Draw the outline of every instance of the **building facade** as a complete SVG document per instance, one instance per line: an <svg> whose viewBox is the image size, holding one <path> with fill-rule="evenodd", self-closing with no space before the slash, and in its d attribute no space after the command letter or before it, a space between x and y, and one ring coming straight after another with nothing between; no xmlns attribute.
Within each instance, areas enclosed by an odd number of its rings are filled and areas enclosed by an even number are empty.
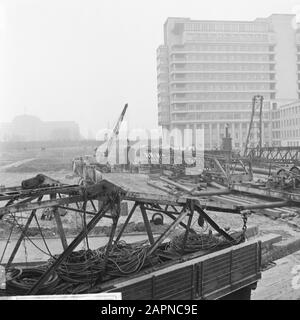
<svg viewBox="0 0 300 320"><path fill-rule="evenodd" d="M187 18L168 18L164 25L164 44L157 49L158 124L170 130L176 128L182 130L189 128L194 130L199 129L204 129L205 149L219 148L225 133L225 128L228 124L234 149L244 149L252 110L252 96L257 95L262 95L264 99L263 116L263 145L268 146L276 144L273 131L273 111L299 98L300 80L300 40L296 29L293 24L294 15L274 14L267 18L259 18L253 21L198 21ZM256 143L252 140L250 146Z"/></svg>
<svg viewBox="0 0 300 320"><path fill-rule="evenodd" d="M72 121L42 121L37 117L29 115L19 115L14 118L11 123L0 123L0 141L47 141L54 140L52 141L63 140L69 141L72 140L80 140L80 133L78 124Z"/></svg>
<svg viewBox="0 0 300 320"><path fill-rule="evenodd" d="M291 147L300 146L300 101L298 100L291 103L282 106L277 110L273 110L273 139L277 142L278 139L280 141L275 144L276 146Z"/></svg>

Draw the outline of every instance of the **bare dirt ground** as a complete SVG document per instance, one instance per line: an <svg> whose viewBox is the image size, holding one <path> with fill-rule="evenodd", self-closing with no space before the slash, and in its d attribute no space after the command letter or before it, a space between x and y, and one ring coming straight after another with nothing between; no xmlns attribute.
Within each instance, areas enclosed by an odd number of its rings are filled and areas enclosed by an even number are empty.
<svg viewBox="0 0 300 320"><path fill-rule="evenodd" d="M248 219L247 226L259 226L259 235L264 235L270 233L280 234L285 239L287 239L300 236L300 229L291 226L283 221L277 220L273 220L268 217L262 215L252 214ZM232 229L241 230L243 223L241 216L228 213L213 212L209 212L209 214L221 227L229 227ZM38 171L36 172L26 172L22 173L4 172L0 172L0 178L1 184L5 184L7 187L20 185L22 180L30 178L42 172ZM50 171L46 172L47 175L64 183L73 184L78 183L79 179L78 177L74 177L71 170L63 170L57 171ZM80 215L69 211L67 215L62 218L63 223L69 233L73 229L77 230L82 227L82 223ZM49 221L41 220L40 223L41 227L44 228L47 236L51 236L55 230L56 226L54 220ZM132 220L135 224L142 223L143 220L140 211L137 209L133 216ZM5 232L3 232L3 224L1 233L1 223L0 226L0 237L5 237L9 231L9 226L5 227ZM102 226L109 226L111 222L109 219L103 219L101 223ZM124 223L126 216L121 216L119 222L120 224ZM196 219L195 218L192 224L193 228L198 228ZM171 221L169 217L165 217L163 222L168 223ZM39 217L42 213L42 210L38 210L37 214ZM32 222L32 227L37 227L35 221ZM132 205L129 201L128 205L129 211ZM28 214L29 213L24 213L24 219ZM89 207L90 211L93 208ZM48 233L47 230L51 230Z"/></svg>
<svg viewBox="0 0 300 320"><path fill-rule="evenodd" d="M43 173L62 182L70 184L78 183L79 178L73 176L71 169L71 162L73 157L92 153L86 148L83 150L74 149L66 150L62 155L61 150L47 150L47 153L41 150L36 151L32 153L27 150L15 153L15 152L0 155L0 185L11 186L20 186L22 180L30 178L39 173ZM263 272L262 277L258 284L258 288L252 294L253 299L300 299L300 289L293 288L292 283L295 276L293 273L295 266L300 265L300 252L295 253L277 261L275 266ZM248 226L258 226L259 235L264 235L270 233L280 234L285 239L300 238L300 229L282 220L273 220L263 215L253 214L248 219ZM208 212L211 217L222 227L229 227L231 229L241 230L243 223L241 216L227 213L213 212ZM68 237L74 236L82 226L82 220L79 214L68 212L62 219ZM41 220L40 222L44 235L48 237L50 242L53 241L53 246L57 247L54 243L59 243L57 238L55 222ZM139 234L145 230L141 228L142 222L142 214L137 210L132 219L133 222L127 231ZM110 219L103 219L96 229L94 236L109 234ZM2 248L10 230L10 225L0 222L0 243ZM12 235L10 246L11 246L21 231L15 230ZM160 228L164 229L169 222L170 224L170 219L165 218L164 223ZM199 228L196 218L192 223L192 227L196 229ZM37 226L34 221L32 224L32 236L35 236L34 230ZM119 223L121 224L125 221L126 216L121 216ZM24 255L26 251L26 246L19 251ZM42 246L41 240L37 238L33 240L36 241ZM40 258L41 252L35 254L35 256ZM37 212L38 217L42 214L41 210ZM92 240L98 244L103 241ZM139 230L135 229L137 225L141 226ZM159 227L155 231L160 232ZM33 254L35 249L31 247ZM28 243L28 247L33 246ZM24 212L24 219L26 215ZM57 239L50 239L54 237Z"/></svg>
<svg viewBox="0 0 300 320"><path fill-rule="evenodd" d="M276 266L271 268L267 270L262 273L262 279L258 283L257 289L252 292L252 300L300 300L300 251L294 253L276 261Z"/></svg>

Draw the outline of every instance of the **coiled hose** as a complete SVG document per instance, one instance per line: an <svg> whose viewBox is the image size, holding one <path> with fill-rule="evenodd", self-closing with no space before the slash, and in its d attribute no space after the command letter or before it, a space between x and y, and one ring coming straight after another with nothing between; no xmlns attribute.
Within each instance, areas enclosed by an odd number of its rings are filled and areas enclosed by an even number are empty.
<svg viewBox="0 0 300 320"><path fill-rule="evenodd" d="M185 235L185 231L171 239L169 247L169 251L182 252L186 253L190 253L207 250L210 251L222 248L230 245L230 242L222 238L216 236L212 234L203 233L199 234L195 233L189 233L183 251L183 244Z"/></svg>
<svg viewBox="0 0 300 320"><path fill-rule="evenodd" d="M79 250L71 253L60 265L57 270L57 272L60 278L70 283L84 283L88 281L93 282L97 280L104 269L104 260L100 257L99 257L97 252L93 250ZM48 261L51 265L59 255L56 255Z"/></svg>
<svg viewBox="0 0 300 320"><path fill-rule="evenodd" d="M213 251L231 245L229 241L211 234L202 233L202 234L189 233L183 251L182 250L185 235L185 231L179 235L174 237L168 244L161 247L150 256L148 256L149 244L145 242L141 243L129 244L124 241L121 241L113 245L106 260L105 261L106 245L95 250L81 250L73 252L60 264L55 273L51 275L39 290L38 294L73 294L89 292L100 281L105 277L105 279L126 276L135 273L148 266L152 265L156 265L161 261L159 257L159 251L166 251L170 254L192 253L200 250ZM11 280L7 281L7 292L11 294L25 294L31 288L58 256L58 255L51 257L46 267L32 268L23 269L21 274L16 268L13 272Z"/></svg>
<svg viewBox="0 0 300 320"><path fill-rule="evenodd" d="M138 272L143 268L157 263L159 258L154 255L148 256L149 245L141 244L128 244L124 241L120 241L114 245L109 255L107 262L107 266L106 273L111 276L116 277L126 276L127 275ZM103 250L101 247L101 251Z"/></svg>
<svg viewBox="0 0 300 320"><path fill-rule="evenodd" d="M36 268L26 268L22 269L20 274L18 267L14 269L16 270L11 272L16 274L15 276L9 280L7 280L6 292L9 294L18 295L23 295L27 294L28 290L32 287L45 272L45 268L38 267ZM54 293L54 290L59 281L58 275L54 271L48 278L44 284L39 288L38 294L50 294ZM18 272L18 274L15 273Z"/></svg>

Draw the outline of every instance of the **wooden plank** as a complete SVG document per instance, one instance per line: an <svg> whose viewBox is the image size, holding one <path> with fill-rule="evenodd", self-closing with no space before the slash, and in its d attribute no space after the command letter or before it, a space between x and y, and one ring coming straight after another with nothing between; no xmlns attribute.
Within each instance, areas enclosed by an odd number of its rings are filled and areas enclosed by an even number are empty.
<svg viewBox="0 0 300 320"><path fill-rule="evenodd" d="M258 246L258 240L252 240L247 242L228 248L203 256L192 259L182 263L169 266L157 271L154 271L128 280L124 279L120 282L114 282L114 291L122 291L122 287L123 288L129 285L133 286L144 280L150 279L154 276L160 281L159 279L164 279L168 278L168 274L172 272L178 277L178 273L180 276L180 271L181 269L194 264L198 264L198 277L195 277L194 283L197 289L197 293L196 296L201 297L203 293L202 285L205 280L204 272L202 270L205 268L201 268L202 263L208 260L218 258L218 256L223 255L229 254L241 248L245 248L254 244ZM255 282L260 278L260 274L256 273L256 276L250 277L245 280L245 283L250 283L249 281ZM220 288L213 296L221 295L222 293ZM153 289L149 288L150 292ZM164 281L165 283L168 281ZM225 291L227 290L225 287Z"/></svg>
<svg viewBox="0 0 300 320"><path fill-rule="evenodd" d="M264 196L268 198L272 198L289 200L297 202L300 202L300 194L294 193L290 193L283 191L280 190L266 189L259 188L246 186L241 184L233 184L231 188L232 190L242 192L249 193L255 195Z"/></svg>
<svg viewBox="0 0 300 320"><path fill-rule="evenodd" d="M56 222L57 226L58 233L61 240L62 245L64 250L68 247L68 245L65 234L61 219L59 212L57 207L56 206L53 210L54 217Z"/></svg>
<svg viewBox="0 0 300 320"><path fill-rule="evenodd" d="M58 233L61 240L62 246L64 250L68 247L68 243L67 242L66 237L62 223L58 208L56 207L54 207L53 210L54 217L56 222ZM51 200L55 200L56 198L56 194L51 194L50 197Z"/></svg>
<svg viewBox="0 0 300 320"><path fill-rule="evenodd" d="M165 187L164 187L153 181L148 181L147 184L162 191L166 192L170 194L174 194L174 191Z"/></svg>
<svg viewBox="0 0 300 320"><path fill-rule="evenodd" d="M161 178L160 176L160 180L161 180L178 188L179 189L188 193L193 193L191 192L195 189L193 188L189 188L172 180L169 179L162 176Z"/></svg>
<svg viewBox="0 0 300 320"><path fill-rule="evenodd" d="M127 192L124 197L125 200L137 201L147 203L161 204L168 205L172 205L176 206L185 204L187 200L187 199L183 197L177 198L179 197L174 197L170 195L158 195L149 193L133 192Z"/></svg>
<svg viewBox="0 0 300 320"><path fill-rule="evenodd" d="M182 294L184 291L186 299L190 299L191 293L190 295L191 289L191 288L189 284L188 284L184 286L178 286L170 288L164 292L157 294L157 299L162 300L168 299L168 298L176 296L179 294Z"/></svg>

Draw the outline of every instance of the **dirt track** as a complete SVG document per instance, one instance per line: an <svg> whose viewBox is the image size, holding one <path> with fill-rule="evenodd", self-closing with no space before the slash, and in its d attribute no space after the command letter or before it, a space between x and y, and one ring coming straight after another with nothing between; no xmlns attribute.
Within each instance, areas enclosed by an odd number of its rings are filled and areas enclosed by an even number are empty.
<svg viewBox="0 0 300 320"><path fill-rule="evenodd" d="M300 251L295 253L285 257L276 261L276 266L271 268L267 270L262 273L262 279L258 283L257 289L252 292L252 300L300 300Z"/></svg>

